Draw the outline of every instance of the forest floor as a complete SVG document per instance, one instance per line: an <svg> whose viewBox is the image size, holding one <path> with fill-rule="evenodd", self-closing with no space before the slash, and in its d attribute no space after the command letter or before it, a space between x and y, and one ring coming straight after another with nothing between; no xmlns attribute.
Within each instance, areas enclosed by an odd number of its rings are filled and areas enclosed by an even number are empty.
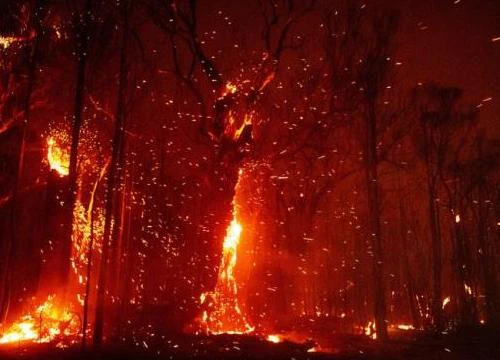
<svg viewBox="0 0 500 360"><path fill-rule="evenodd" d="M335 359L341 360L356 359L379 360L386 359L390 360L409 359L413 360L434 359L452 360L471 359L500 359L500 338L497 333L483 329L475 329L460 334L444 335L439 338L420 332L409 331L392 334L391 340L383 343L371 340L364 336L338 335L332 338L328 346L334 346L328 348L316 345L318 352L308 352L312 344L299 344L288 342L272 343L256 337L224 335L204 337L184 335L169 339L159 339L155 342L146 343L139 340L134 344L130 341L114 345L107 344L100 354L90 351L82 352L79 345L61 349L51 344L21 344L0 346L0 359L15 359L38 360L43 359L60 360L107 359L139 360L158 359L253 359L257 360L278 359L312 360Z"/></svg>

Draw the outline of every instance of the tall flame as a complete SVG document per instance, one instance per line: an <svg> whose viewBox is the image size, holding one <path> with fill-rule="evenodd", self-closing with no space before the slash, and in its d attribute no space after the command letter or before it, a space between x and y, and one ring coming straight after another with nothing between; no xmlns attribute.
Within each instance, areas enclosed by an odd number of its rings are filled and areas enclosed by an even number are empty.
<svg viewBox="0 0 500 360"><path fill-rule="evenodd" d="M232 334L240 334L252 332L255 328L249 324L239 304L238 297L238 287L234 272L237 261L237 252L240 239L243 228L237 217L237 207L233 198L233 208L232 213L233 217L226 231L226 235L223 244L223 252L216 285L214 291L203 293L200 297L201 303L204 308L201 319L202 324L210 334L215 334L227 333ZM237 189L242 172L240 169L239 178L236 187Z"/></svg>

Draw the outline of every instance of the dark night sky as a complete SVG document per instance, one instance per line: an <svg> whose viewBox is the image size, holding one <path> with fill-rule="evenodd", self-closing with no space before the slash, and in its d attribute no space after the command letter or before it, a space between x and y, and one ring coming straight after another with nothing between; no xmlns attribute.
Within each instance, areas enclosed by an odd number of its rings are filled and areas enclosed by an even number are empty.
<svg viewBox="0 0 500 360"><path fill-rule="evenodd" d="M467 99L476 104L481 104L483 99L492 98L491 101L483 102L481 117L487 122L490 134L500 135L500 129L498 125L498 115L500 111L500 42L491 40L500 36L500 0L397 0L398 5L401 9L402 20L399 47L399 56L404 65L404 73L409 82L423 82L433 80L448 85L454 85L464 88Z"/></svg>

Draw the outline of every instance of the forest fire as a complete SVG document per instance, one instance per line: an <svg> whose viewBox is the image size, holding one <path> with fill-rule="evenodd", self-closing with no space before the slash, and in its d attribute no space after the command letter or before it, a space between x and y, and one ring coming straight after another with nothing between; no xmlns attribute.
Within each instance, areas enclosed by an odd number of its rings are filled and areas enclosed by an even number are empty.
<svg viewBox="0 0 500 360"><path fill-rule="evenodd" d="M483 0L480 7L470 1L254 0L111 0L2 0L0 15L0 358L18 354L27 359L120 358L273 359L366 358L416 359L439 358L500 358L496 334L500 329L500 220L500 128L496 126L500 112L499 64L498 0Z"/></svg>
<svg viewBox="0 0 500 360"><path fill-rule="evenodd" d="M250 333L255 329L249 323L240 305L238 297L238 286L234 272L238 257L237 256L239 242L243 228L238 220L237 213L237 206L233 199L233 204L232 219L226 231L226 235L223 242L221 262L219 268L217 282L214 290L201 294L200 299L201 305L204 309L201 316L201 321L202 327L210 334L241 334ZM242 176L241 169L238 176L240 180ZM236 190L239 183L239 179L235 188Z"/></svg>

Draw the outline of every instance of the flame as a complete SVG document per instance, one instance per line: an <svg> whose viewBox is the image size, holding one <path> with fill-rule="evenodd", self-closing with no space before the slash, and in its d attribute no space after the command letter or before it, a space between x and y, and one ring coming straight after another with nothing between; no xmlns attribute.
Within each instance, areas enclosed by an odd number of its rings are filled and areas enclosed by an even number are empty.
<svg viewBox="0 0 500 360"><path fill-rule="evenodd" d="M369 337L373 339L377 339L376 330L375 321L369 321L367 325L364 328L364 334Z"/></svg>
<svg viewBox="0 0 500 360"><path fill-rule="evenodd" d="M23 43L29 41L30 41L34 38L36 34L35 31L31 31L29 35L27 36L1 36L0 34L0 45L4 50L9 48L12 45L18 43Z"/></svg>
<svg viewBox="0 0 500 360"><path fill-rule="evenodd" d="M266 340L273 343L280 343L282 340L280 336L278 335L272 334L267 336Z"/></svg>
<svg viewBox="0 0 500 360"><path fill-rule="evenodd" d="M53 137L49 137L47 141L48 148L47 153L47 157L49 165L51 170L55 170L61 177L67 176L69 173L69 154L65 151L60 148Z"/></svg>
<svg viewBox="0 0 500 360"><path fill-rule="evenodd" d="M444 309L449 302L450 304L451 298L452 297L448 296L445 298L444 299L442 303L442 309Z"/></svg>
<svg viewBox="0 0 500 360"><path fill-rule="evenodd" d="M397 327L400 330L408 331L409 330L413 330L415 329L413 325L409 324L398 324Z"/></svg>
<svg viewBox="0 0 500 360"><path fill-rule="evenodd" d="M16 42L16 38L12 37L6 37L0 36L0 46L4 48L5 49L9 48L12 43Z"/></svg>
<svg viewBox="0 0 500 360"><path fill-rule="evenodd" d="M239 222L237 218L236 204L233 199L233 218L226 231L226 236L223 243L223 252L216 285L214 290L210 292L202 293L200 297L200 303L207 309L203 311L200 319L202 324L206 329L208 333L215 334L227 333L230 334L240 334L253 332L254 328L250 325L240 307L238 299L238 286L234 274L234 269L237 262L237 251L243 227ZM236 186L238 188L239 179ZM239 176L243 173L240 171Z"/></svg>
<svg viewBox="0 0 500 360"><path fill-rule="evenodd" d="M227 82L225 86L225 90L223 92L222 97L229 95L227 94L232 94L236 93L237 89L238 89L236 85L235 85L230 82Z"/></svg>
<svg viewBox="0 0 500 360"><path fill-rule="evenodd" d="M50 295L44 303L37 307L36 310L25 315L15 322L4 332L0 338L0 344L16 343L27 341L37 341L41 343L45 343L50 342L60 336L75 336L79 334L80 330L80 326L78 317L67 309L58 308L54 303L55 295Z"/></svg>

